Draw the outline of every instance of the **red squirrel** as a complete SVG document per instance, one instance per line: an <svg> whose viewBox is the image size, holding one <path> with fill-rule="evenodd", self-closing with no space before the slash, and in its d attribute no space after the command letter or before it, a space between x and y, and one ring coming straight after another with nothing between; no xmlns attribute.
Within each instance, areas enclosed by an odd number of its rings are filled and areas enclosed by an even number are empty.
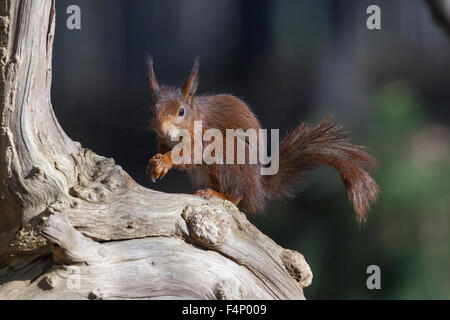
<svg viewBox="0 0 450 320"><path fill-rule="evenodd" d="M174 164L172 157L172 149L177 142L172 141L173 130L186 129L193 136L194 121L201 120L203 129L215 128L224 133L226 129L260 129L260 124L245 102L231 94L205 95L196 95L198 84L199 62L197 57L188 78L181 88L159 85L153 69L153 61L149 57L148 62L149 85L153 103L151 107L151 127L157 133L158 153L149 160L146 170L147 174L153 181L163 178L171 168L187 170L200 189L195 194L207 199L213 196L230 201L246 213L254 213L263 211L266 200L278 199L293 196L296 187L303 178L304 172L320 165L326 165L335 169L340 175L355 210L356 218L359 223L364 222L371 203L377 198L379 188L368 172L376 165L375 159L366 152L363 147L352 144L347 141L348 133L341 127L326 118L316 125L301 124L285 136L279 146L279 171L274 175L261 175L258 169L261 164L193 164Z"/></svg>

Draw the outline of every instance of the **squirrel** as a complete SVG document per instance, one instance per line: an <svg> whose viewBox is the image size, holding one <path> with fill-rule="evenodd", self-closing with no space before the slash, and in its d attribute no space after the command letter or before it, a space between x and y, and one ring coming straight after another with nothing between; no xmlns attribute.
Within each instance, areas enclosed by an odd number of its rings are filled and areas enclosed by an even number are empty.
<svg viewBox="0 0 450 320"><path fill-rule="evenodd" d="M261 128L257 119L245 102L231 94L205 95L196 95L199 82L199 61L197 56L187 80L181 88L158 84L153 67L153 61L151 57L147 59L150 93L152 97L151 114L151 127L157 133L158 153L149 160L146 169L147 175L154 181L163 178L171 168L187 171L200 189L194 194L207 199L214 197L230 201L247 213L263 212L266 200L280 199L294 196L295 187L303 180L305 172L323 164L333 168L339 173L355 211L356 219L359 223L364 223L371 204L376 200L379 188L368 172L373 169L376 163L375 159L367 153L363 147L349 143L347 139L349 135L343 128L326 118L316 125L311 125L303 123L286 135L279 145L279 171L274 175L261 175L259 171L260 164L193 164L174 164L172 157L172 149L176 142L172 141L180 129L185 129L193 135L194 121L201 120L203 129L215 128L224 133L226 129L239 129L246 130L250 128L257 130Z"/></svg>

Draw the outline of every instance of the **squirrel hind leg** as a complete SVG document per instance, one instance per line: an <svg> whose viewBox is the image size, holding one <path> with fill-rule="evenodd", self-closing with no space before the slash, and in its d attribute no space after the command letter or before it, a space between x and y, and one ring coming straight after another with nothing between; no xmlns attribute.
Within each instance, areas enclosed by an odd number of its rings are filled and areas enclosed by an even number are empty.
<svg viewBox="0 0 450 320"><path fill-rule="evenodd" d="M237 198L233 198L233 197L209 188L205 189L201 189L196 191L195 195L201 197L205 199L211 199L212 197L216 197L223 200L227 200L233 203L233 204L238 205L239 203L242 199L242 197Z"/></svg>

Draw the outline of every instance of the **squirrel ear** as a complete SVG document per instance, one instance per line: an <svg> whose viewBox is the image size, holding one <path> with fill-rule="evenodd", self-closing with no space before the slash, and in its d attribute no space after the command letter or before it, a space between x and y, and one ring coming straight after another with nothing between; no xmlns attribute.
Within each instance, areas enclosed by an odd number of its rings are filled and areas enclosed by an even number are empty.
<svg viewBox="0 0 450 320"><path fill-rule="evenodd" d="M192 69L190 74L186 82L183 86L182 88L182 92L183 96L187 99L190 105L192 105L194 95L195 95L198 85L199 62L199 58L197 56L194 61Z"/></svg>
<svg viewBox="0 0 450 320"><path fill-rule="evenodd" d="M154 98L159 90L159 85L156 78L153 68L153 60L151 56L149 55L147 58L148 75L149 79L149 87L153 98Z"/></svg>

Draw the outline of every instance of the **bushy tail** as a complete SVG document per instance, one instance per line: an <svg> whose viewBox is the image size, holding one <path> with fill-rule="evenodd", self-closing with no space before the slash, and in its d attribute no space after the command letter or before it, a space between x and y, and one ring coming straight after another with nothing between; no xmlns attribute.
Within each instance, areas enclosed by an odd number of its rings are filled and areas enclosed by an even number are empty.
<svg viewBox="0 0 450 320"><path fill-rule="evenodd" d="M332 167L339 172L354 208L358 223L364 222L371 203L377 198L379 188L368 172L376 165L375 159L366 152L363 147L351 144L347 141L348 133L341 127L326 118L317 125L302 124L286 136L280 144L279 170L277 174L263 176L264 191L267 198L273 199L293 196L295 188L305 171L312 169L320 165L326 165Z"/></svg>

